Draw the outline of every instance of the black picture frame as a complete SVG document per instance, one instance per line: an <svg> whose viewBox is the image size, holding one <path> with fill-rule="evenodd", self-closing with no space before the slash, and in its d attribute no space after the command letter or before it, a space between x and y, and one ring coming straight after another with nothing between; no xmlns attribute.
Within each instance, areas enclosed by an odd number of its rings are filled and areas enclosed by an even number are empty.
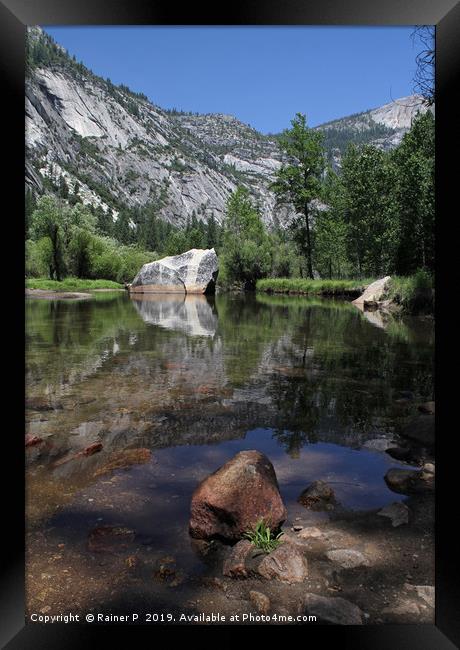
<svg viewBox="0 0 460 650"><path fill-rule="evenodd" d="M446 286L447 277L456 284L455 253L456 237L449 237L449 232L456 233L455 214L457 179L455 161L458 145L454 136L459 103L458 78L460 55L460 5L454 0L396 0L376 2L357 0L276 1L272 0L228 4L225 16L220 15L218 5L211 6L190 4L182 7L164 1L146 2L139 0L106 2L102 0L3 0L0 4L0 65L3 95L3 199L10 198L9 217L4 225L9 250L13 253L8 266L8 300L14 303L7 320L7 352L11 354L11 362L4 365L4 374L9 376L5 409L14 414L12 428L4 428L3 464L11 469L3 494L4 523L0 601L0 639L2 646L12 650L28 648L80 648L91 641L92 636L107 632L107 628L80 624L24 625L24 451L22 434L24 407L24 315L23 288L24 259L23 252L24 150L24 53L26 25L112 24L201 25L401 25L434 24L436 28L436 232L437 244L436 287L437 297L436 364L438 389L436 423L438 438L437 449L436 534L436 625L387 625L354 627L328 626L268 627L273 643L277 634L297 633L304 642L338 643L343 648L446 650L460 645L460 616L458 542L451 525L455 523L455 492L452 488L456 458L449 435L456 434L449 422L456 396L455 382L440 381L452 363L453 322L448 316L451 285ZM225 628L229 635L222 636L222 626L190 626L181 630L193 635L207 633L219 642L228 641L242 628ZM126 634L130 642L140 626L112 626L120 643ZM149 627L150 639L156 639L159 628ZM173 628L161 628L170 634Z"/></svg>

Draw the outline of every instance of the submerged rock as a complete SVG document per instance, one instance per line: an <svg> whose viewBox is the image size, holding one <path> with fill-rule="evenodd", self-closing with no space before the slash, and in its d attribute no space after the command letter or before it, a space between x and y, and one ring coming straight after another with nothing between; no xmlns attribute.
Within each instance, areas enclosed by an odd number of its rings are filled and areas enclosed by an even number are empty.
<svg viewBox="0 0 460 650"><path fill-rule="evenodd" d="M275 472L272 463L265 455L255 450L239 452L222 467L202 481L195 490L192 496L189 530L192 537L202 539L219 538L231 541L239 540L262 519L273 531L277 530L287 517L287 512L280 495Z"/></svg>
<svg viewBox="0 0 460 650"><path fill-rule="evenodd" d="M290 584L302 582L308 577L308 564L305 556L298 547L286 542L285 542L263 558L258 568L258 573L263 577L267 579L275 579Z"/></svg>
<svg viewBox="0 0 460 650"><path fill-rule="evenodd" d="M319 623L346 625L361 625L363 622L363 612L359 607L348 601L339 597L324 597L312 593L308 593L305 598L304 603L305 609L307 614L316 616Z"/></svg>
<svg viewBox="0 0 460 650"><path fill-rule="evenodd" d="M115 470L127 468L137 464L142 464L150 462L152 458L151 450L144 448L136 448L134 449L127 449L112 453L109 457L108 461L94 473L94 477L103 475Z"/></svg>
<svg viewBox="0 0 460 650"><path fill-rule="evenodd" d="M88 538L88 551L96 553L102 552L113 553L125 550L129 548L135 538L135 532L129 528L118 526L98 526L91 531Z"/></svg>
<svg viewBox="0 0 460 650"><path fill-rule="evenodd" d="M329 510L333 508L336 503L333 489L325 482L321 480L317 480L311 484L308 488L304 490L298 498L298 502L304 506L313 510Z"/></svg>
<svg viewBox="0 0 460 650"><path fill-rule="evenodd" d="M397 527L403 524L407 524L409 520L409 508L403 503L399 502L395 502L388 505L381 509L377 514L377 515L389 518L391 521L393 527Z"/></svg>
<svg viewBox="0 0 460 650"><path fill-rule="evenodd" d="M214 248L210 249L192 249L180 255L166 257L154 262L144 264L128 288L130 293L166 293L201 294L214 292L218 273L218 261Z"/></svg>

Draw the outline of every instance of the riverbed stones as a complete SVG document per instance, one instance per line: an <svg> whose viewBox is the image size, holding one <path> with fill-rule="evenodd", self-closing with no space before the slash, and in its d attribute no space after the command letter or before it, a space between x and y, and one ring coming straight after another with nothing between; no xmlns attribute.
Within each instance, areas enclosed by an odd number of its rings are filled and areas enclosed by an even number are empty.
<svg viewBox="0 0 460 650"><path fill-rule="evenodd" d="M403 503L399 502L395 502L388 505L381 509L377 514L377 515L389 518L391 521L393 527L397 527L404 524L407 524L409 520L409 508Z"/></svg>
<svg viewBox="0 0 460 650"><path fill-rule="evenodd" d="M368 558L359 551L352 549L337 549L326 552L326 557L331 561L345 569L350 569L362 566L369 566L370 562Z"/></svg>
<svg viewBox="0 0 460 650"><path fill-rule="evenodd" d="M220 538L229 541L236 541L242 538L245 533L253 529L260 520L264 520L272 531L277 531L287 517L287 512L280 495L276 475L272 464L268 458L259 451L252 450L239 452L229 461L201 482L192 494L189 528L190 535L195 538L202 539Z"/></svg>
<svg viewBox="0 0 460 650"><path fill-rule="evenodd" d="M321 480L315 481L307 488L302 492L298 499L299 503L308 508L314 510L332 510L336 504L334 490L325 482Z"/></svg>
<svg viewBox="0 0 460 650"><path fill-rule="evenodd" d="M128 288L129 293L171 293L194 294L214 293L218 271L218 260L214 248L210 249L192 249L180 255L166 257L156 261L144 264Z"/></svg>
<svg viewBox="0 0 460 650"><path fill-rule="evenodd" d="M389 488L395 492L402 494L410 494L425 493L434 491L435 483L435 474L425 469L415 470L395 468L391 468L386 474L384 478Z"/></svg>
<svg viewBox="0 0 460 650"><path fill-rule="evenodd" d="M350 625L359 625L363 624L363 612L358 606L345 599L338 597L324 597L313 593L309 593L305 595L304 604L306 614L316 616L319 623L327 624Z"/></svg>
<svg viewBox="0 0 460 650"><path fill-rule="evenodd" d="M274 579L289 584L293 584L302 582L308 577L308 565L306 557L298 547L288 542L284 542L273 551L264 557L260 563L258 569L258 573L263 577L267 579Z"/></svg>

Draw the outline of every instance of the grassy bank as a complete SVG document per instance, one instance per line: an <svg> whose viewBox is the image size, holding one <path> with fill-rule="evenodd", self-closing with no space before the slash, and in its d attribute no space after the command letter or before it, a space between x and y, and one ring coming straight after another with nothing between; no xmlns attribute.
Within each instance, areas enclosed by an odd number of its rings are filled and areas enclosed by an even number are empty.
<svg viewBox="0 0 460 650"><path fill-rule="evenodd" d="M390 300L396 304L401 306L403 311L411 314L424 313L433 313L435 304L434 278L424 271L418 271L415 275L403 277L399 276L392 276L389 285L388 291L385 298Z"/></svg>
<svg viewBox="0 0 460 650"><path fill-rule="evenodd" d="M256 286L256 290L262 292L288 294L338 296L346 296L355 297L361 294L365 287L373 281L371 279L359 280L324 280L320 279L316 280L297 278L267 278L258 280Z"/></svg>
<svg viewBox="0 0 460 650"><path fill-rule="evenodd" d="M38 289L50 291L60 291L64 292L73 291L85 291L99 289L122 289L123 285L114 281L101 279L93 280L74 278L66 278L61 281L37 278L27 280L25 285L27 289Z"/></svg>

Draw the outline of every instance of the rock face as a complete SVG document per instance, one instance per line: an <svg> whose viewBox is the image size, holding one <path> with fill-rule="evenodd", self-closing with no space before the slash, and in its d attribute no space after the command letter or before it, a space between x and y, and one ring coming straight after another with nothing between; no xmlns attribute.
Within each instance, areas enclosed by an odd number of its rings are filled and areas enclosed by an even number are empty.
<svg viewBox="0 0 460 650"><path fill-rule="evenodd" d="M353 301L353 304L362 309L376 307L378 302L380 301L387 288L388 283L391 278L389 275L370 284L363 293L363 294Z"/></svg>
<svg viewBox="0 0 460 650"><path fill-rule="evenodd" d="M153 104L145 97L101 78L75 62L63 52L61 60L45 66L39 65L30 70L26 80L26 144L27 148L26 179L28 185L41 195L50 182L62 179L72 193L78 181L78 193L83 202L100 208L115 220L120 205L130 207L143 206L153 201L159 206L159 218L183 227L194 211L198 218L207 221L213 216L217 222L222 223L227 198L242 181L261 208L262 220L270 225L275 219L284 222L294 213L276 205L274 193L268 187L283 160L275 138L262 134L230 115L167 111ZM367 129L383 124L390 129L374 144L386 149L398 144L418 109L423 112L427 109L412 96L372 111L321 126L317 130L338 129L343 137L344 129L348 130L350 142L358 132L361 138ZM31 43L47 38L39 27L29 27L27 36Z"/></svg>
<svg viewBox="0 0 460 650"><path fill-rule="evenodd" d="M195 294L214 293L218 271L218 261L214 248L210 249L192 249L180 255L167 257L144 265L136 276L129 288L129 293L170 293Z"/></svg>
<svg viewBox="0 0 460 650"><path fill-rule="evenodd" d="M275 472L272 464L265 455L255 450L239 452L229 461L199 484L192 496L189 530L192 537L202 539L220 538L225 540L234 541L241 539L245 532L254 528L262 518L272 530L277 530L287 517L287 512L280 495Z"/></svg>

